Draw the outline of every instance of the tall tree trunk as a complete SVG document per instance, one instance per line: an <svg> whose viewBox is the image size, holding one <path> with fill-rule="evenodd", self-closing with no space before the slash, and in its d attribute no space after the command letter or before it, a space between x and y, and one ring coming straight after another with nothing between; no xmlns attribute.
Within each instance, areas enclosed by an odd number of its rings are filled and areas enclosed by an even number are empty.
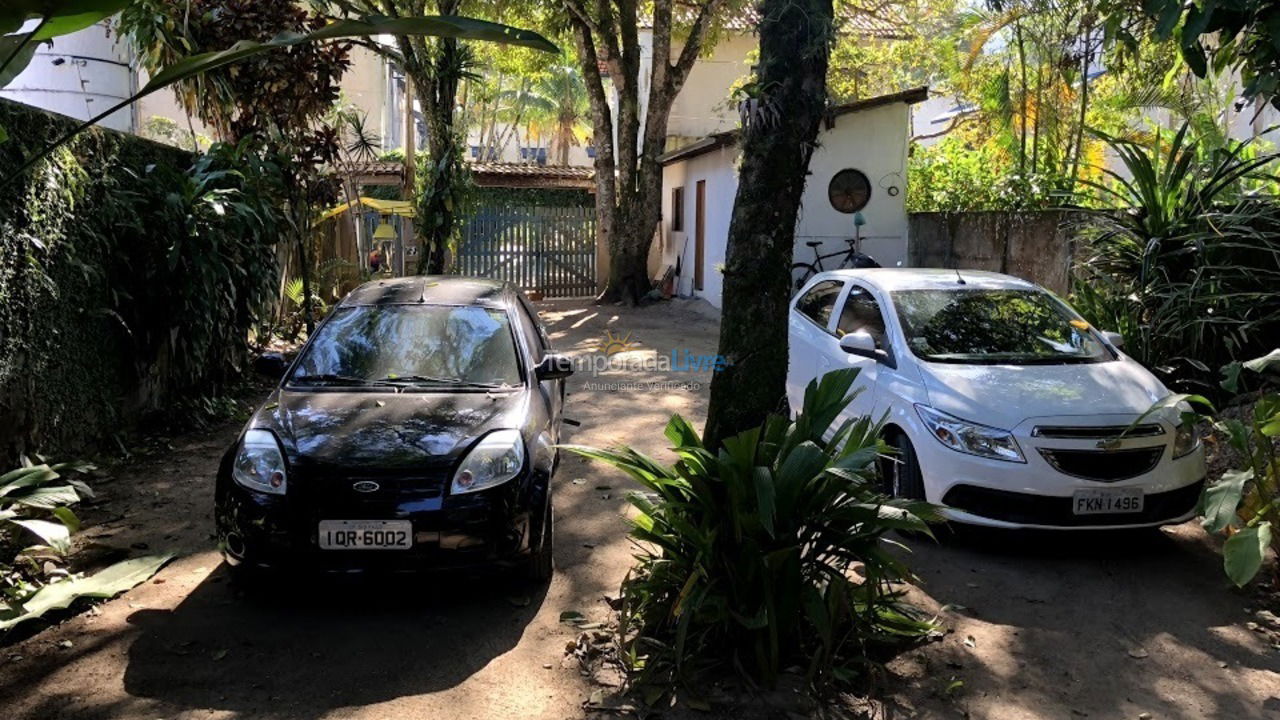
<svg viewBox="0 0 1280 720"><path fill-rule="evenodd" d="M702 48L702 42L725 0L702 0L680 6L693 17L678 58L672 61L673 0L653 0L651 6L652 30L652 56L647 113L641 118L641 50L639 40L640 4L635 0L616 0L612 3L586 0L563 0L578 48L578 55L592 110L596 162L598 244L608 249L608 280L598 302L621 301L636 305L650 289L647 260L654 233L661 215L661 168L657 160L665 149L667 123L672 104ZM607 68L617 94L616 116L603 84L601 65Z"/></svg>
<svg viewBox="0 0 1280 720"><path fill-rule="evenodd" d="M1028 93L1026 55L1021 22L1020 21L1015 25L1016 31L1017 47L1020 70L1020 83L1021 87L1020 100L1020 147L1018 163L1019 173L1025 175L1027 155L1027 123Z"/></svg>
<svg viewBox="0 0 1280 720"><path fill-rule="evenodd" d="M762 423L770 413L785 407L785 382L788 365L788 311L795 228L809 162L826 105L826 79L833 26L832 0L764 0L761 7L758 83L762 90L761 103L778 111L769 122L756 119L745 128L738 188L729 231L723 293L719 352L727 361L727 367L712 378L709 415L705 431L707 446L716 449L723 439Z"/></svg>

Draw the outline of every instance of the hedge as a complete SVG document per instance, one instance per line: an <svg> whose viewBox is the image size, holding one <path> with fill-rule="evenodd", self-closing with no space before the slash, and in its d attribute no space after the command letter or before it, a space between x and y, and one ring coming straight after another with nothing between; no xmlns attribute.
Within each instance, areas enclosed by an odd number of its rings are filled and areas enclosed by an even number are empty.
<svg viewBox="0 0 1280 720"><path fill-rule="evenodd" d="M66 456L130 427L146 414L218 389L239 373L247 354L247 330L257 315L253 305L262 303L265 270L246 272L237 266L255 262L244 236L269 231L270 217L246 232L246 218L201 210L193 216L190 195L208 200L209 168L193 168L192 154L126 134L94 128L30 172L0 189L0 460L11 464L18 455L36 452ZM10 130L10 139L0 146L0 179L7 179L27 153L67 130L72 120L16 103L0 100L0 125ZM192 303L212 291L210 313L191 312ZM240 184L239 174L218 173L223 186Z"/></svg>

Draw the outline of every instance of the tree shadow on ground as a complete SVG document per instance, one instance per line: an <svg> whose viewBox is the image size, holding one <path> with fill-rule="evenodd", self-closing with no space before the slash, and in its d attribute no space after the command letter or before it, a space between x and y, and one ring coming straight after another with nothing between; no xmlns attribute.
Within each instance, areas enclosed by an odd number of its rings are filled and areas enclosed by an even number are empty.
<svg viewBox="0 0 1280 720"><path fill-rule="evenodd" d="M963 529L937 545L925 540L908 540L913 551L906 559L920 578L919 592L935 603L961 606L953 615L956 631L932 657L916 656L925 677L963 680L967 707L980 716L1064 716L1068 712L1097 717L1127 717L1150 711L1155 717L1264 717L1266 702L1280 702L1280 657L1244 627L1248 597L1228 587L1214 543L1191 523L1166 531L1062 533Z"/></svg>
<svg viewBox="0 0 1280 720"><path fill-rule="evenodd" d="M491 576L437 575L353 578L296 578L259 585L246 592L230 581L223 565L172 611L138 610L128 620L141 631L130 647L124 682L127 693L181 707L227 710L246 715L282 713L293 716L314 716L336 708L365 705L454 687L515 646L545 598L546 586L527 586Z"/></svg>

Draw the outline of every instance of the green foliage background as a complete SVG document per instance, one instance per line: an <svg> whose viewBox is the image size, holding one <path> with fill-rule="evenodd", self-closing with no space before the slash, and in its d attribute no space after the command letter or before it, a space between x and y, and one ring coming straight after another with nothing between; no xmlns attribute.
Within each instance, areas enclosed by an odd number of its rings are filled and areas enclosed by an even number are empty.
<svg viewBox="0 0 1280 720"><path fill-rule="evenodd" d="M9 460L24 452L72 452L122 429L142 415L189 395L209 392L236 375L247 354L247 330L271 295L276 273L272 248L274 216L263 186L249 189L241 172L214 168L215 156L193 171L190 153L123 134L95 129L84 133L0 194L0 459ZM10 129L12 138L0 147L0 177L12 173L25 157L71 127L70 119L0 100L0 124Z"/></svg>

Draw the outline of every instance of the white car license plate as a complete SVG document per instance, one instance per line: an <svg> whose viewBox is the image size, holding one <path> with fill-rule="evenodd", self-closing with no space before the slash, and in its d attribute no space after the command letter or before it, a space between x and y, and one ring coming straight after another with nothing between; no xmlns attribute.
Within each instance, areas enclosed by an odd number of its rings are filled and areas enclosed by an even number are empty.
<svg viewBox="0 0 1280 720"><path fill-rule="evenodd" d="M319 524L318 540L321 549L408 549L412 547L413 535L411 520L321 520Z"/></svg>
<svg viewBox="0 0 1280 720"><path fill-rule="evenodd" d="M1073 514L1078 515L1130 513L1142 512L1144 503L1144 494L1141 489L1127 488L1100 488L1075 491L1073 495Z"/></svg>

